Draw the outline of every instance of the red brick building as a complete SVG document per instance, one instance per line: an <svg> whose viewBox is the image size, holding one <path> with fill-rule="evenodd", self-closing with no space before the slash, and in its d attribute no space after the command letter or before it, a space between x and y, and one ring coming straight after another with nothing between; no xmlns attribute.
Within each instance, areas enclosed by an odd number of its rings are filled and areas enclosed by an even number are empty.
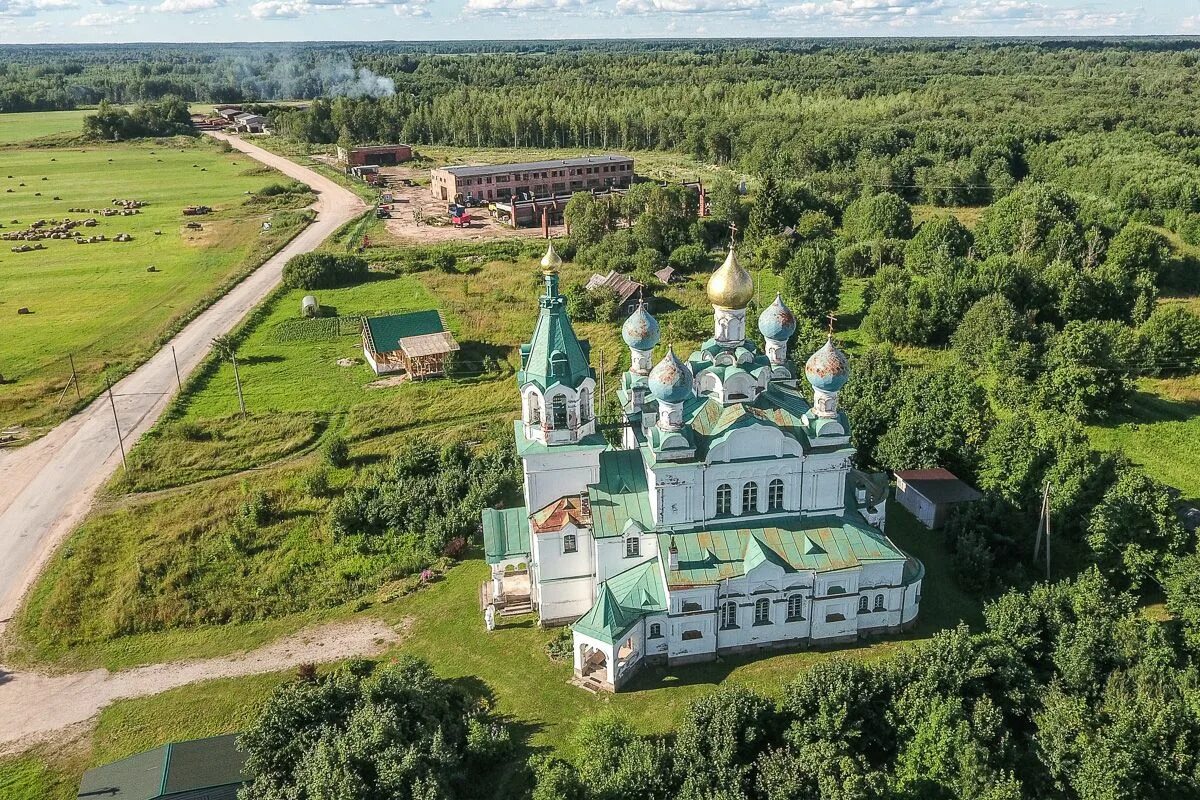
<svg viewBox="0 0 1200 800"><path fill-rule="evenodd" d="M385 145L356 146L347 150L341 146L337 146L337 158L340 163L348 167L369 165L382 166L392 166L410 160L412 156L412 147L404 144L390 144Z"/></svg>
<svg viewBox="0 0 1200 800"><path fill-rule="evenodd" d="M495 165L460 165L438 168L431 171L431 189L435 198L449 201L470 196L486 201L505 200L515 197L547 197L559 194L594 189L626 189L631 185L634 173L632 157L618 155L600 155L565 159Z"/></svg>

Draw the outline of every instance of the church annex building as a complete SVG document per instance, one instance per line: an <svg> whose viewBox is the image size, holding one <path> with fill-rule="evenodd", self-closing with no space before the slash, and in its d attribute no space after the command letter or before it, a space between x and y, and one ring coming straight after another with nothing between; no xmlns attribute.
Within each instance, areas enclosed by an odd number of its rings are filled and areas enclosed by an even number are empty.
<svg viewBox="0 0 1200 800"><path fill-rule="evenodd" d="M522 416L513 429L523 466L525 507L483 512L484 544L492 575L483 599L501 609L532 607L544 625L571 624L575 680L591 689L617 691L647 662L677 664L714 658L719 653L855 639L863 634L900 631L916 622L925 568L885 536L886 477L854 470L847 418L838 408L838 394L850 377L848 361L831 339L808 358L803 375L813 394L808 402L786 351L797 321L779 297L757 319L763 347L747 338L747 308L753 296L752 278L731 252L706 285L714 316L714 335L684 361L670 349L654 364L660 327L642 304L621 329L632 358L619 392L625 422L621 449L611 448L596 428L596 382L587 342L575 336L558 283L559 258L551 245L542 261L544 289L533 339L521 347Z"/></svg>

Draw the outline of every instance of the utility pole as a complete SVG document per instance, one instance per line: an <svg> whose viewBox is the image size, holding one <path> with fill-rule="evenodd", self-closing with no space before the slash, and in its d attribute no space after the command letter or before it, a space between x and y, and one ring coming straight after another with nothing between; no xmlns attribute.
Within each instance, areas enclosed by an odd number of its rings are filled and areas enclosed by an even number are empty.
<svg viewBox="0 0 1200 800"><path fill-rule="evenodd" d="M175 349L172 344L171 349L175 372L177 380L177 389L181 392L182 388L178 364Z"/></svg>
<svg viewBox="0 0 1200 800"><path fill-rule="evenodd" d="M246 416L246 410L235 353L234 355L231 351L230 356L235 376L235 380L241 413L243 420Z"/></svg>
<svg viewBox="0 0 1200 800"><path fill-rule="evenodd" d="M1040 513L1033 557L1036 564L1041 547L1044 530L1046 547L1045 549L1046 577L1050 581L1050 539L1051 535L1050 518L1050 484L1047 480L1044 486L1043 500Z"/></svg>
<svg viewBox="0 0 1200 800"><path fill-rule="evenodd" d="M75 366L73 359L73 353L69 353L69 358L72 376L71 380L74 385L77 396L77 400L81 400L81 394Z"/></svg>
<svg viewBox="0 0 1200 800"><path fill-rule="evenodd" d="M123 439L119 425L119 420L111 388L111 384L106 373L105 373L106 388L110 403L114 419L114 425L116 432L120 449L124 471L128 473L128 466L125 452L123 444Z"/></svg>

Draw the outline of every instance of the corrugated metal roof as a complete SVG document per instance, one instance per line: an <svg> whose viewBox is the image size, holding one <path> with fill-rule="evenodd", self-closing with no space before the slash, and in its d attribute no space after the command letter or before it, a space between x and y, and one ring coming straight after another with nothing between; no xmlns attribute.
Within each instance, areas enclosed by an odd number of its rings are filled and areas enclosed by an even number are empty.
<svg viewBox="0 0 1200 800"><path fill-rule="evenodd" d="M81 780L79 796L104 797L113 800L151 800L181 793L237 784L250 780L244 769L246 755L236 748L236 733L221 736L172 743L88 770Z"/></svg>
<svg viewBox="0 0 1200 800"><path fill-rule="evenodd" d="M485 557L488 564L496 564L508 558L523 556L527 557L530 551L529 540L529 521L527 509L522 507L501 510L485 509L482 516Z"/></svg>
<svg viewBox="0 0 1200 800"><path fill-rule="evenodd" d="M632 157L618 155L600 155L563 159L523 162L495 165L453 165L440 168L457 177L467 177L484 176L516 172L522 172L546 169L553 169L621 163L632 163Z"/></svg>
<svg viewBox="0 0 1200 800"><path fill-rule="evenodd" d="M444 331L445 325L438 310L429 309L407 313L369 317L364 320L376 352L381 353L391 352L401 349L400 342L403 339L437 333Z"/></svg>
<svg viewBox="0 0 1200 800"><path fill-rule="evenodd" d="M607 451L600 454L600 482L589 486L589 491L594 537L601 538L622 535L631 519L647 530L653 528L653 519L643 458L641 449L631 450Z"/></svg>
<svg viewBox="0 0 1200 800"><path fill-rule="evenodd" d="M679 568L668 573L667 580L672 587L709 584L745 574L746 570L768 560L790 571L834 571L873 561L904 561L907 557L881 533L852 516L844 517L825 516L790 520L761 527L741 527L735 522L702 531L659 533L659 549L666 553L673 535L679 554Z"/></svg>

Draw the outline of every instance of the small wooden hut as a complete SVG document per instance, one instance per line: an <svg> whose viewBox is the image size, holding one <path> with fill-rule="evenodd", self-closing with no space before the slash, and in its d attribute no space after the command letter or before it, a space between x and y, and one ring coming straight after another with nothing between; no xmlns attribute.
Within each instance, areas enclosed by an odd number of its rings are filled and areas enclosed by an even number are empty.
<svg viewBox="0 0 1200 800"><path fill-rule="evenodd" d="M417 380L444 374L446 357L452 352L459 350L459 346L445 326L444 321L436 309L365 318L362 333L365 358L376 374L406 372L411 379Z"/></svg>

